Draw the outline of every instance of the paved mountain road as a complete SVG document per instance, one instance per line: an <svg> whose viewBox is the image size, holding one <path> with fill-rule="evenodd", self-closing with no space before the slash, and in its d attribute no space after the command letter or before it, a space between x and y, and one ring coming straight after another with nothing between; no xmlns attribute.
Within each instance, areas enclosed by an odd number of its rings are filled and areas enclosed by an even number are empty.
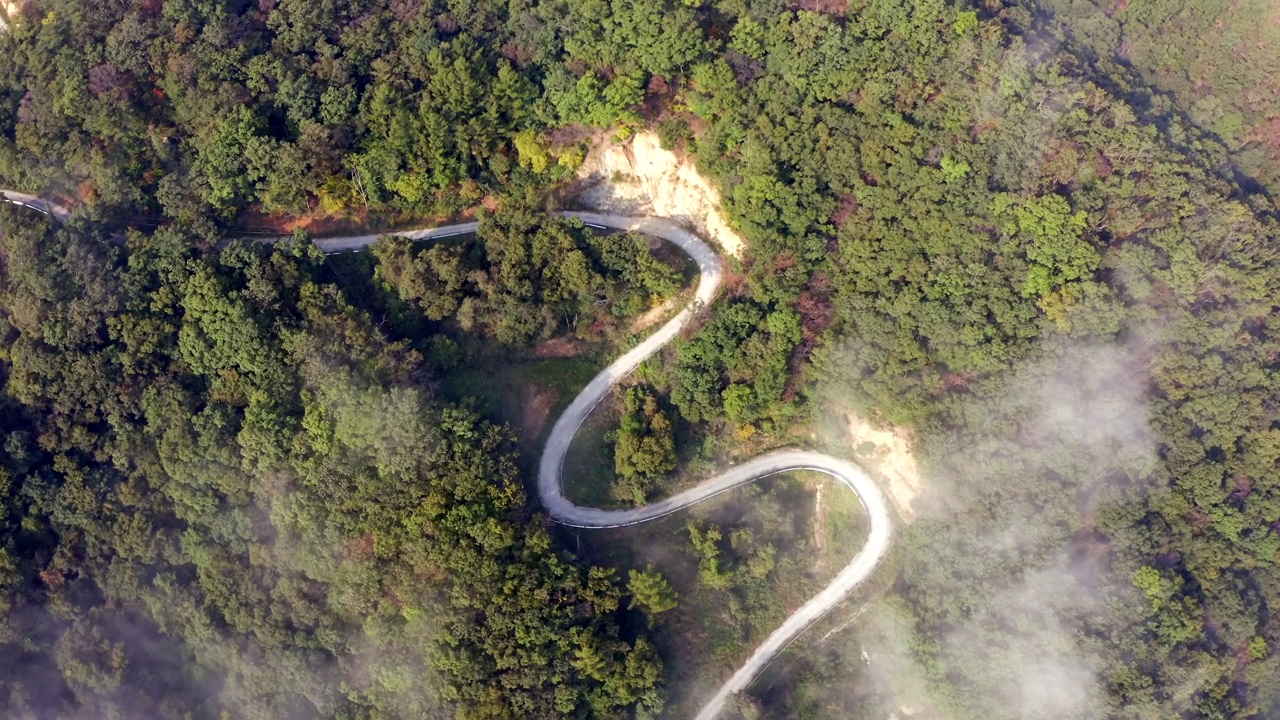
<svg viewBox="0 0 1280 720"><path fill-rule="evenodd" d="M60 222L64 222L70 217L70 212L67 208L34 195L15 191L0 189L0 201L21 205L53 217Z"/></svg>
<svg viewBox="0 0 1280 720"><path fill-rule="evenodd" d="M892 518L883 492L864 470L847 460L811 451L790 449L771 452L737 465L677 495L635 509L607 510L577 506L564 497L562 486L563 461L573 437L594 407L645 360L672 341L703 307L714 301L723 276L721 261L712 247L688 230L666 219L564 211L561 216L576 217L589 225L634 231L661 238L680 246L697 264L701 272L694 300L675 317L596 375L556 420L540 460L538 478L539 495L550 516L564 525L586 528L622 527L662 517L747 483L787 471L804 469L825 473L844 483L858 496L868 516L870 529L865 545L825 589L794 612L755 651L702 708L694 720L711 720L720 713L730 696L742 690L795 638L849 595L862 582L871 575L888 552L892 538ZM66 209L30 195L0 190L4 200L21 204L64 221L69 214ZM380 235L360 235L316 240L316 244L327 253L364 248L373 243ZM414 239L439 238L475 232L476 222L393 234Z"/></svg>
<svg viewBox="0 0 1280 720"><path fill-rule="evenodd" d="M565 213L590 224L635 231L665 239L681 247L699 265L700 275L695 300L665 325L596 375L558 418L548 438L539 466L538 485L540 498L552 517L563 524L591 529L626 526L665 516L744 484L790 470L808 469L825 473L843 482L858 496L868 516L870 529L865 545L826 588L795 611L758 648L702 708L695 720L715 719L731 695L744 689L787 644L838 604L875 570L888 551L892 538L892 518L883 492L864 470L846 460L811 451L782 449L741 463L677 495L638 508L612 511L576 506L564 496L562 488L562 464L573 437L594 407L610 393L611 388L635 370L643 361L673 340L703 306L713 303L722 278L722 265L715 251L696 235L669 220L589 213Z"/></svg>

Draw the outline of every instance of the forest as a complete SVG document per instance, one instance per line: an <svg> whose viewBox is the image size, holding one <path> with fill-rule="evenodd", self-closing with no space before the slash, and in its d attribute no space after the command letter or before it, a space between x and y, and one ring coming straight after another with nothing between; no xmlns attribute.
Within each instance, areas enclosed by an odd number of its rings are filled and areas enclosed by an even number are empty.
<svg viewBox="0 0 1280 720"><path fill-rule="evenodd" d="M683 271L627 235L608 235L546 213L571 202L574 173L593 139L651 130L720 188L727 217L747 245L721 300L616 398L600 494L619 506L656 498L733 453L800 442L857 458L841 427L851 411L909 432L927 482L878 581L849 603L848 622L807 636L736 705L742 718L1015 718L1265 718L1280 715L1280 572L1280 366L1276 45L1275 9L1262 2L835 0L34 0L7 5L0 79L0 183L74 207L68 224L0 205L0 644L0 701L11 718L367 718L666 717L682 708L679 639L697 602L730 605L738 624L713 645L728 662L780 611L761 588L799 577L776 527L766 534L698 518L672 532L690 570L671 570L616 549L588 556L543 515L529 488L537 452L464 375L557 338L617 349L629 319L683 290ZM475 216L476 235L431 245L384 238L366 254L325 257L310 238L333 228L384 228Z"/></svg>

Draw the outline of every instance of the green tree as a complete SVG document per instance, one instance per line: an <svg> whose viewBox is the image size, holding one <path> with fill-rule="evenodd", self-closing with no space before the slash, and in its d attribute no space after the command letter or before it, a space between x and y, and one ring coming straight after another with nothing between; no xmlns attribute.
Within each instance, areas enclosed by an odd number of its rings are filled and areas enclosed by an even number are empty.
<svg viewBox="0 0 1280 720"><path fill-rule="evenodd" d="M623 416L614 443L615 470L619 478L612 491L616 497L632 501L639 505L643 504L648 493L662 477L676 468L676 456L671 423L659 406L657 397L648 389L633 385L623 392Z"/></svg>
<svg viewBox="0 0 1280 720"><path fill-rule="evenodd" d="M666 580L650 566L643 571L630 570L627 588L632 597L630 608L640 607L646 614L651 628L658 615L676 608L678 604L678 595Z"/></svg>

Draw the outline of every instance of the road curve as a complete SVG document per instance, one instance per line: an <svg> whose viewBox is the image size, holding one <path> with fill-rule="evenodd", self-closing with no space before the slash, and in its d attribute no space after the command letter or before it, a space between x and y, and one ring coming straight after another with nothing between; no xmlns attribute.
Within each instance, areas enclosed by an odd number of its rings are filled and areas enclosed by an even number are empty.
<svg viewBox="0 0 1280 720"><path fill-rule="evenodd" d="M34 195L10 190L0 189L0 201L24 206L50 216L64 224L70 216L70 210L62 206Z"/></svg>
<svg viewBox="0 0 1280 720"><path fill-rule="evenodd" d="M605 528L631 525L671 514L738 486L786 471L803 469L823 472L841 481L858 496L868 516L870 529L865 545L825 589L790 615L758 648L702 708L695 720L715 719L730 696L742 690L797 636L839 603L874 571L887 553L892 539L892 520L883 492L864 470L848 461L816 452L791 449L772 452L737 465L681 493L636 509L606 510L577 506L564 497L562 483L563 462L571 441L594 407L609 394L613 386L635 370L642 362L673 340L703 306L713 302L722 278L722 266L716 252L693 233L666 219L582 213L563 213L590 224L635 231L665 239L679 246L697 262L701 272L694 301L665 325L596 375L558 418L548 438L539 466L538 482L539 496L550 515L561 524L587 528Z"/></svg>
<svg viewBox="0 0 1280 720"><path fill-rule="evenodd" d="M741 691L793 640L845 598L876 569L889 550L892 537L892 519L883 492L863 469L844 459L815 452L795 449L774 451L739 464L677 495L634 509L608 510L576 506L563 495L562 464L572 439L593 408L645 360L673 340L701 308L713 302L724 274L716 252L692 232L664 218L609 215L585 212L561 212L561 216L578 218L590 225L634 231L671 241L693 258L701 271L695 297L678 315L596 375L556 420L539 463L538 485L540 498L552 518L564 525L586 528L622 527L662 517L750 482L791 470L810 470L824 473L846 484L859 498L869 520L870 531L863 547L826 588L790 615L757 649L701 709L694 720L713 720L730 696ZM0 200L17 203L64 221L70 214L67 209L34 196L0 189ZM315 240L325 253L360 249L373 243L382 235L359 235ZM476 231L476 222L394 233L412 239L442 238Z"/></svg>

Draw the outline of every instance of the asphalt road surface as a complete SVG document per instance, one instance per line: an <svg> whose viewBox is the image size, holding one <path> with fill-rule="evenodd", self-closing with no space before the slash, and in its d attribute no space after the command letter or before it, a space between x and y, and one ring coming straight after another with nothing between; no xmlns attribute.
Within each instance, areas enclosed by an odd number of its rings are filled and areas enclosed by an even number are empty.
<svg viewBox="0 0 1280 720"><path fill-rule="evenodd" d="M33 195L9 190L0 190L0 201L21 205L53 217L60 222L64 222L70 217L70 212L67 208Z"/></svg>

